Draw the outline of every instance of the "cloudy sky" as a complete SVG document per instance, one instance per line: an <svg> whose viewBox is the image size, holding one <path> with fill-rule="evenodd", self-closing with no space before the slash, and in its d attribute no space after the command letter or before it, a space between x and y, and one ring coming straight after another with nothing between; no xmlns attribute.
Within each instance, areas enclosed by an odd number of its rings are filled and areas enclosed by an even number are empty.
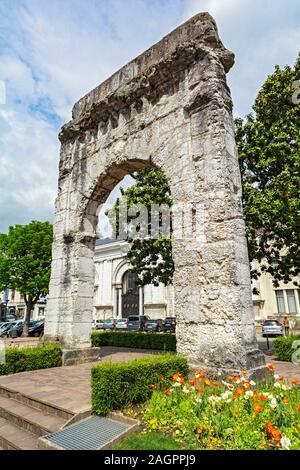
<svg viewBox="0 0 300 470"><path fill-rule="evenodd" d="M59 150L57 135L62 124L70 118L72 105L84 94L97 85L119 68L194 14L201 11L209 11L217 21L221 37L225 45L236 53L236 65L229 75L236 115L244 116L250 111L257 91L276 63L282 65L294 63L299 50L300 38L300 0L30 0L0 0L0 232L6 232L9 225L28 223L32 220L53 220L53 204L56 193ZM4 103L4 83L7 97Z"/></svg>

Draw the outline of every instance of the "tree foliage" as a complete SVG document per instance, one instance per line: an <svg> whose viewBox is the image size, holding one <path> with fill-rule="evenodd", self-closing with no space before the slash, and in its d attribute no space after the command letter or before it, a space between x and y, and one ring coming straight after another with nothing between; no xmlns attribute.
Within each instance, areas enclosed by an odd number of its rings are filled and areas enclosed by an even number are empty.
<svg viewBox="0 0 300 470"><path fill-rule="evenodd" d="M250 261L257 261L251 273L253 278L257 278L261 272L269 272L273 277L275 286L280 281L287 282L299 274L300 267L299 246L300 206L299 190L300 186L300 105L292 101L292 96L297 95L293 83L300 79L300 55L294 67L281 68L277 65L273 74L269 76L259 92L253 107L254 113L247 116L245 120L236 118L236 134L243 189L243 204ZM131 241L129 223L125 239L132 242L129 257L140 284L145 284L162 282L166 284L171 282L174 269L171 250L172 246L171 237L144 238ZM122 194L108 214L113 221L113 210L118 211L122 200L126 197L129 208L141 203L148 207L152 204L166 204L170 207L172 203L170 191L167 180L159 169L145 169L134 174L135 184L126 190L122 190ZM117 225L117 234L121 228Z"/></svg>
<svg viewBox="0 0 300 470"><path fill-rule="evenodd" d="M26 305L26 313L24 325L24 334L28 331L28 327L30 319L30 312L40 297L47 295L50 277L51 265L51 251L53 235L53 229L51 224L47 222L32 221L29 225L18 225L10 227L8 234L0 234L0 290L7 288L14 289L23 294Z"/></svg>
<svg viewBox="0 0 300 470"><path fill-rule="evenodd" d="M300 55L294 67L287 66L282 69L277 65L273 74L268 77L258 94L253 107L254 114L247 116L245 120L239 119L235 120L236 128L236 139L238 148L243 190L243 203L250 260L258 260L251 274L253 278L257 278L261 272L269 272L273 277L275 287L281 281L288 282L300 273L299 233L300 217L300 105L291 99L295 93L294 81L300 80Z"/></svg>
<svg viewBox="0 0 300 470"><path fill-rule="evenodd" d="M132 176L135 180L134 185L125 190L121 188L121 197L117 199L113 207L107 213L114 230L117 237L125 239L131 243L130 250L127 255L131 262L132 266L132 271L136 273L140 285L152 284L157 285L161 282L166 285L172 282L174 268L172 254L171 227L169 234L159 233L154 237L151 236L151 206L155 205L170 208L172 205L170 190L167 180L162 172L155 168L147 168L136 172ZM122 216L120 218L121 206L125 199L129 209L129 216L122 222ZM139 208L142 204L147 210L147 217L142 217ZM133 237L132 222L136 221L136 231ZM159 221L160 225L162 220L162 214L159 214Z"/></svg>

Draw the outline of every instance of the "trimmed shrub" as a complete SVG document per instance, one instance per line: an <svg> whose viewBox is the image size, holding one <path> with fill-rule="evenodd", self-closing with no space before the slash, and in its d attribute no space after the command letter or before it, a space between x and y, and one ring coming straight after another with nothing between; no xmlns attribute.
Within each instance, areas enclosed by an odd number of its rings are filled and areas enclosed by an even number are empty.
<svg viewBox="0 0 300 470"><path fill-rule="evenodd" d="M300 340L300 336L290 336L286 337L282 336L283 337L278 337L274 340L273 344L275 352L276 359L280 360L281 361L291 361L292 357L292 354L297 350L292 347L294 342Z"/></svg>
<svg viewBox="0 0 300 470"><path fill-rule="evenodd" d="M57 367L62 365L62 354L60 344L53 343L45 346L39 346L32 348L6 348L5 363L0 365L0 375L5 375L20 372L48 368Z"/></svg>
<svg viewBox="0 0 300 470"><path fill-rule="evenodd" d="M133 403L140 403L146 401L150 397L152 392L151 385L159 382L161 376L170 378L174 374L179 372L186 377L189 371L187 360L182 357L170 354L150 357L122 363L104 363L93 367L91 372L92 388L92 407L94 412L99 415L107 414L110 411L123 408L126 405Z"/></svg>
<svg viewBox="0 0 300 470"><path fill-rule="evenodd" d="M166 351L176 351L176 334L162 333L158 334L154 333L132 332L112 331L107 331L103 332L93 332L91 336L92 347L108 346L123 347L145 349L150 349Z"/></svg>

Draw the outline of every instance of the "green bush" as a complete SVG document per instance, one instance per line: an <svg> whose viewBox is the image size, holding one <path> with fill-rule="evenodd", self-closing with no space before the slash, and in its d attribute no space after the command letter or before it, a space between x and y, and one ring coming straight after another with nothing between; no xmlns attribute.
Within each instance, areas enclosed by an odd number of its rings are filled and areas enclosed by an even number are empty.
<svg viewBox="0 0 300 470"><path fill-rule="evenodd" d="M154 333L133 332L111 331L106 331L104 332L93 332L91 338L93 348L94 347L105 346L126 347L131 348L150 349L166 351L176 351L176 338L175 334L163 333L158 334Z"/></svg>
<svg viewBox="0 0 300 470"><path fill-rule="evenodd" d="M62 366L62 354L60 345L55 343L53 344L49 344L45 346L41 346L30 348L6 348L5 363L0 365L0 375L5 375L20 372L41 369Z"/></svg>
<svg viewBox="0 0 300 470"><path fill-rule="evenodd" d="M294 341L300 340L300 336L290 336L286 337L278 337L274 340L273 344L274 346L276 359L280 360L281 361L291 361L292 355L294 351L296 350L292 348Z"/></svg>
<svg viewBox="0 0 300 470"><path fill-rule="evenodd" d="M151 395L152 392L151 385L159 382L161 376L170 378L175 373L180 372L185 376L189 371L186 359L169 353L169 354L140 359L123 363L104 363L93 367L91 372L92 380L92 407L94 412L99 415L103 415L113 410L122 408L129 403L138 403L146 401Z"/></svg>

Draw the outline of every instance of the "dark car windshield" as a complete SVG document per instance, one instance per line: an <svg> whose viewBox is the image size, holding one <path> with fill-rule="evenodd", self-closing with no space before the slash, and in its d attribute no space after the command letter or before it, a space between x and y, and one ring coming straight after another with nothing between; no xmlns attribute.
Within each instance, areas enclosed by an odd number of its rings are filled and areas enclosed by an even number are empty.
<svg viewBox="0 0 300 470"><path fill-rule="evenodd" d="M281 324L276 320L268 320L264 322L264 326L277 326Z"/></svg>

